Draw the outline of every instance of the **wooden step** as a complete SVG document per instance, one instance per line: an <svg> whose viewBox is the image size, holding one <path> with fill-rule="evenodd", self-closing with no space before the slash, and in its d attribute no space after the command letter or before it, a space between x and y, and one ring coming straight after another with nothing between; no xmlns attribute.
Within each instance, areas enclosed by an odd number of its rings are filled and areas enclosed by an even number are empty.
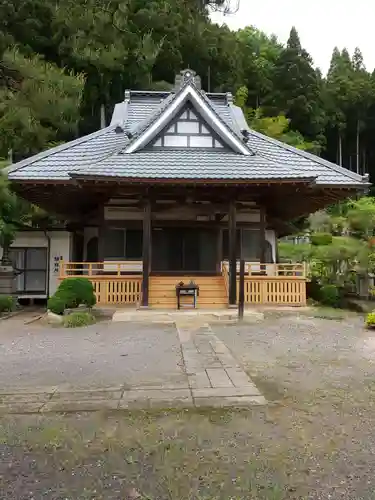
<svg viewBox="0 0 375 500"><path fill-rule="evenodd" d="M222 276L150 276L149 297L150 306L156 308L175 309L177 306L176 289L176 285L182 281L186 284L193 280L199 287L199 294L197 304L197 309L226 308L228 304L228 298L226 293L224 280ZM189 306L192 302L192 297L181 297L181 303Z"/></svg>
<svg viewBox="0 0 375 500"><path fill-rule="evenodd" d="M149 297L176 297L176 291L174 290L168 290L166 289L162 290L158 290L152 289L149 293ZM215 290L200 290L198 296L201 297L209 296L212 297L226 297L226 295L225 290L217 289Z"/></svg>

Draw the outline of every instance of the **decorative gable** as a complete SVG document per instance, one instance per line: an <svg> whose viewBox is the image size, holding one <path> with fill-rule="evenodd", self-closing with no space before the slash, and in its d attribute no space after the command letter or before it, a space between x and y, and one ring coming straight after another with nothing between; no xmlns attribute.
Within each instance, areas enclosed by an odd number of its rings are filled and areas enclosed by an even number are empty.
<svg viewBox="0 0 375 500"><path fill-rule="evenodd" d="M186 77L182 86L176 93L171 95L167 102L162 104L152 117L132 133L131 141L123 152L129 154L150 146L156 142L156 148L164 143L164 147L171 147L220 148L220 144L237 153L244 155L253 155L252 151L246 146L246 138L242 136L227 124L215 110L210 101L200 89L195 86L193 75L186 72ZM157 143L160 138L163 142Z"/></svg>
<svg viewBox="0 0 375 500"><path fill-rule="evenodd" d="M191 106L187 106L178 117L161 132L151 144L152 147L163 148L206 148L223 149L224 145L218 136L204 120L198 116Z"/></svg>

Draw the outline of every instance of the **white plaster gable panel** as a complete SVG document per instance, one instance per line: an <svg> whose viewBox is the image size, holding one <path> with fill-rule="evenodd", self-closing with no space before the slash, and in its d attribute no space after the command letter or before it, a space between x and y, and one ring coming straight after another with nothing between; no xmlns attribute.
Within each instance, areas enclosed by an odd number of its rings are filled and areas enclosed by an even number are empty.
<svg viewBox="0 0 375 500"><path fill-rule="evenodd" d="M156 138L152 144L153 147L162 148L197 148L220 149L225 147L213 130L200 118L187 106L172 126L167 125L165 129Z"/></svg>

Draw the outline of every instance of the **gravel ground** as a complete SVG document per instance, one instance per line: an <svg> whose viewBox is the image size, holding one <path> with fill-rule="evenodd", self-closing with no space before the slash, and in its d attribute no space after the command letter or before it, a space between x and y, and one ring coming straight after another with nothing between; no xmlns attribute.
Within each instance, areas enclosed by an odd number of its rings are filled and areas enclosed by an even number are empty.
<svg viewBox="0 0 375 500"><path fill-rule="evenodd" d="M1 420L0 490L2 499L128 499L251 500L255 499L274 500L320 499L369 500L375 498L375 411L375 334L364 329L362 317L351 317L342 322L301 316L270 315L265 321L241 326L213 326L216 335L224 341L252 376L271 403L268 407L239 411L221 411L161 413L136 413L14 416Z"/></svg>
<svg viewBox="0 0 375 500"><path fill-rule="evenodd" d="M128 387L169 384L177 386L187 386L187 381L182 369L181 351L177 334L174 327L167 325L155 327L148 325L104 322L84 328L69 329L52 327L45 327L35 324L25 325L23 316L0 322L0 385L3 391L9 389L40 387L58 385L73 389L83 389L113 387L124 385Z"/></svg>

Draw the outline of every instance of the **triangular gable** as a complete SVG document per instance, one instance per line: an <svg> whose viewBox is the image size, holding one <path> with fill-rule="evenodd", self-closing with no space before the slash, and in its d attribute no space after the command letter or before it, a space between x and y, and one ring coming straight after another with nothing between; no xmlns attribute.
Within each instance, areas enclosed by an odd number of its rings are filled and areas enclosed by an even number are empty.
<svg viewBox="0 0 375 500"><path fill-rule="evenodd" d="M197 113L188 103L176 118L171 122L151 141L147 147L164 148L202 148L209 149L224 150L224 144L220 138L202 118Z"/></svg>
<svg viewBox="0 0 375 500"><path fill-rule="evenodd" d="M123 151L125 153L132 153L141 150L157 137L183 110L189 102L194 111L217 135L220 141L225 144L235 152L245 155L251 155L252 153L242 140L220 117L212 107L208 101L196 87L192 81L188 81L186 85L180 89L169 103L156 118L150 120L150 123L140 133L138 137L135 132L135 137Z"/></svg>

